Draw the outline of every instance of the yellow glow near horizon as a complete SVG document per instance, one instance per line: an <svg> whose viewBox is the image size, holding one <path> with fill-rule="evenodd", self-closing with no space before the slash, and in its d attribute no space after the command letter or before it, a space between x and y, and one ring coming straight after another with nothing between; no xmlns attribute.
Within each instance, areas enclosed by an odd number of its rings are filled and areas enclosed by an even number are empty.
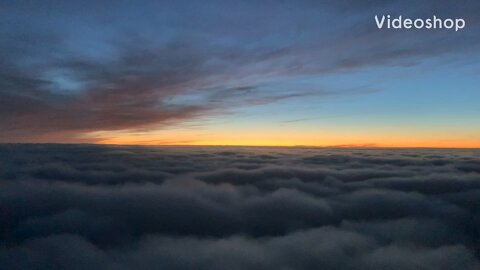
<svg viewBox="0 0 480 270"><path fill-rule="evenodd" d="M329 146L350 147L406 147L451 148L480 148L480 141L474 138L466 136L461 137L457 136L446 136L442 137L431 134L426 134L413 136L389 134L355 134L347 135L344 133L337 133L333 132L327 133L277 132L260 132L256 131L246 132L215 132L199 131L195 132L184 130L164 130L160 132L133 133L123 132L104 132L100 134L90 135L94 139L94 143L105 144L156 145L205 145L244 146L302 146L325 147Z"/></svg>

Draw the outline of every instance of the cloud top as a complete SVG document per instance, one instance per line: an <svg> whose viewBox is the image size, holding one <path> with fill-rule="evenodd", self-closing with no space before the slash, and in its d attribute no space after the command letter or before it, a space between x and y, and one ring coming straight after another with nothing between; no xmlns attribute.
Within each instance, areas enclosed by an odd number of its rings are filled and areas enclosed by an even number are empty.
<svg viewBox="0 0 480 270"><path fill-rule="evenodd" d="M4 269L285 269L475 269L479 268L480 152L473 150L372 149L169 147L118 147L79 145L0 145L0 158L3 165L0 171L1 246L0 263Z"/></svg>

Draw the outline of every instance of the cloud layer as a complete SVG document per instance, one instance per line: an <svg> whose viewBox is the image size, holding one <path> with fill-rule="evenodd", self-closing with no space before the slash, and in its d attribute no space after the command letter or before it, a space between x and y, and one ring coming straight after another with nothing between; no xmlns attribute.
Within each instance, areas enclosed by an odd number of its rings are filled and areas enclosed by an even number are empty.
<svg viewBox="0 0 480 270"><path fill-rule="evenodd" d="M304 269L477 269L480 263L480 152L473 150L432 150L257 148L162 147L124 147L57 145L1 145L0 150L0 188L1 232L0 263L4 269Z"/></svg>

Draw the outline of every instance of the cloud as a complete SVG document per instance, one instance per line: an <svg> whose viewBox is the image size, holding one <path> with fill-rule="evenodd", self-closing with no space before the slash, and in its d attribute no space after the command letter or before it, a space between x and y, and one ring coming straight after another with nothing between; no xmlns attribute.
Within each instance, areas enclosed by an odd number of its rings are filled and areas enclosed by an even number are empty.
<svg viewBox="0 0 480 270"><path fill-rule="evenodd" d="M0 262L5 269L85 269L136 269L277 269L281 268L304 269L410 269L419 267L426 269L479 268L480 245L478 234L480 206L479 173L473 170L464 170L479 162L480 154L476 150L307 148L195 147L144 147L77 145L20 145L0 145L0 175L1 243Z"/></svg>

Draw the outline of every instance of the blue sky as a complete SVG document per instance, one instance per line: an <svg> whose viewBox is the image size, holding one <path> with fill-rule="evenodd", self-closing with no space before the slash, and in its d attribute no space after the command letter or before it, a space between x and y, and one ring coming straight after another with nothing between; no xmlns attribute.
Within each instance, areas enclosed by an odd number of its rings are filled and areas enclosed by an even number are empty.
<svg viewBox="0 0 480 270"><path fill-rule="evenodd" d="M478 147L480 139L478 74L480 70L478 41L480 5L475 1L466 1L461 5L451 1L343 1L328 2L318 1L103 1L99 3L92 1L5 1L0 11L1 58L0 91L2 142L71 142L136 143L153 142L201 144L336 145ZM376 14L386 14L425 18L435 15L446 18L465 18L467 27L458 32L450 30L411 30L377 29L374 19Z"/></svg>

